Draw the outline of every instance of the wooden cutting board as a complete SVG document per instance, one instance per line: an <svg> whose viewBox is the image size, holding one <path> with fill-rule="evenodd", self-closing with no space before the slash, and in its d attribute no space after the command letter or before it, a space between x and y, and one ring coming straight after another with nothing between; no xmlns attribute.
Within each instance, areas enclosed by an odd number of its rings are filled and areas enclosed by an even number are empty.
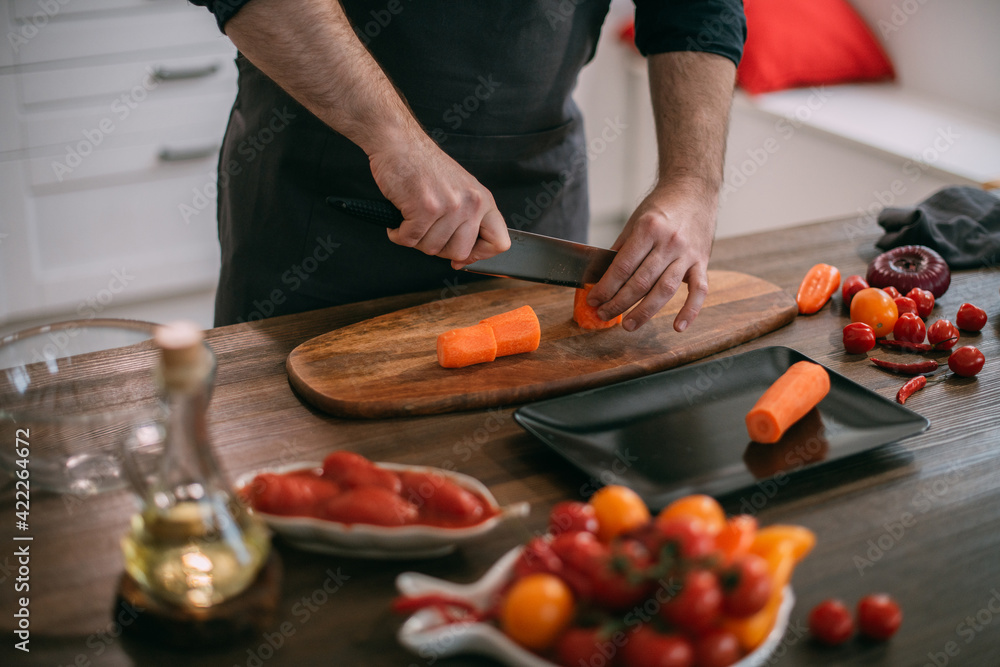
<svg viewBox="0 0 1000 667"><path fill-rule="evenodd" d="M475 293L404 309L331 331L299 345L289 355L285 364L292 386L309 404L337 416L373 418L426 414L521 403L613 383L684 364L743 343L791 322L798 312L794 299L778 286L749 275L727 271L709 271L710 292L699 315L683 334L673 331L672 322L687 295L685 287L648 323L632 334L619 327L600 331L585 331L572 322L573 288L535 284ZM541 324L541 342L537 351L458 369L443 369L436 361L436 337L446 330L476 324L483 318L528 304L535 310Z"/></svg>

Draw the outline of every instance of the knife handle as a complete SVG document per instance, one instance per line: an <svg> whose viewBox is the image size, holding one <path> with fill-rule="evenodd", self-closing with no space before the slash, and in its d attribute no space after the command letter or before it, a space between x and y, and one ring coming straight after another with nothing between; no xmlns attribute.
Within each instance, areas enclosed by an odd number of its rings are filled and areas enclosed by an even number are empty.
<svg viewBox="0 0 1000 667"><path fill-rule="evenodd" d="M338 197L332 196L326 199L327 204L361 220L387 228L398 228L404 218L400 211L388 200L374 200Z"/></svg>

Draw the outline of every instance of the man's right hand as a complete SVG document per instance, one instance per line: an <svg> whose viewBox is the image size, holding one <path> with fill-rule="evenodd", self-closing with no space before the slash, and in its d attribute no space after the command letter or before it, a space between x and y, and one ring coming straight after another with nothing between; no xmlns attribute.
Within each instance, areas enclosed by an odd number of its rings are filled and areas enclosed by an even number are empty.
<svg viewBox="0 0 1000 667"><path fill-rule="evenodd" d="M291 4L277 0L252 0L226 23L226 34L250 61L326 124L360 146L369 157L372 173L381 191L405 216L399 229L389 231L391 241L451 260L455 268L498 254L510 246L507 229L490 192L430 139L387 77L357 37L338 2L327 0L299 0Z"/></svg>
<svg viewBox="0 0 1000 667"><path fill-rule="evenodd" d="M507 250L510 246L508 231L491 193L422 132L408 141L387 143L386 149L376 149L369 154L372 173L381 191L403 214L404 220L398 228L388 230L389 239L396 244L415 248L427 254L450 259L456 269Z"/></svg>

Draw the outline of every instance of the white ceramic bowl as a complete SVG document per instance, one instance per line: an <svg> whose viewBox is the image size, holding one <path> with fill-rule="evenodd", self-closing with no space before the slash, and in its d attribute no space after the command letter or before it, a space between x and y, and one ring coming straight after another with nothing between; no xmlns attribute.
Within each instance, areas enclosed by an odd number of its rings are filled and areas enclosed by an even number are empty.
<svg viewBox="0 0 1000 667"><path fill-rule="evenodd" d="M473 653L488 656L507 665L522 667L556 667L553 663L518 645L493 624L481 622L447 623L437 610L428 608L415 613L404 622L396 637L405 648L424 658L442 658L458 654ZM413 572L401 573L396 580L397 589L402 595L413 596L435 593L466 600L479 610L483 610L491 604L495 595L510 577L511 571L523 547L519 546L506 553L476 582L469 584L457 584ZM794 597L791 587L786 587L775 626L761 645L731 667L760 667L766 663L779 644L787 628L789 616L794 604Z"/></svg>
<svg viewBox="0 0 1000 667"><path fill-rule="evenodd" d="M394 471L410 471L441 474L460 486L481 496L498 513L487 520L469 527L451 528L422 525L391 527L363 524L346 524L317 518L284 516L255 511L274 531L292 545L303 550L351 557L385 559L404 559L438 557L452 552L461 544L492 531L506 518L527 516L531 508L526 501L501 508L487 487L473 477L459 473L431 467L379 462L377 466ZM320 462L301 462L274 468L257 470L238 476L235 486L239 489L251 483L256 475L264 472L279 473L321 467Z"/></svg>

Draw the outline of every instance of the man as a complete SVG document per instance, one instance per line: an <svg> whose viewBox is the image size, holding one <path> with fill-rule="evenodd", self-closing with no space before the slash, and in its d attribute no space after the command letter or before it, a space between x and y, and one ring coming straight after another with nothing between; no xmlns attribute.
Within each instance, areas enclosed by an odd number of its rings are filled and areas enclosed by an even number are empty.
<svg viewBox="0 0 1000 667"><path fill-rule="evenodd" d="M239 89L220 158L219 223L223 262L216 305L216 325L416 290L450 287L471 276L453 270L508 249L507 225L583 242L588 221L585 148L580 114L570 96L580 69L591 59L611 0L494 0L486 2L431 0L295 0L194 0L210 8L239 51ZM673 325L680 332L695 318L705 298L731 96L746 30L741 0L636 0L636 43L648 59L657 133L660 171L655 186L631 216L614 245L619 254L589 298L607 320L637 304L622 323L628 331L643 325L687 282L689 294ZM405 216L398 229L386 231L330 209L323 200L330 195L390 200Z"/></svg>

